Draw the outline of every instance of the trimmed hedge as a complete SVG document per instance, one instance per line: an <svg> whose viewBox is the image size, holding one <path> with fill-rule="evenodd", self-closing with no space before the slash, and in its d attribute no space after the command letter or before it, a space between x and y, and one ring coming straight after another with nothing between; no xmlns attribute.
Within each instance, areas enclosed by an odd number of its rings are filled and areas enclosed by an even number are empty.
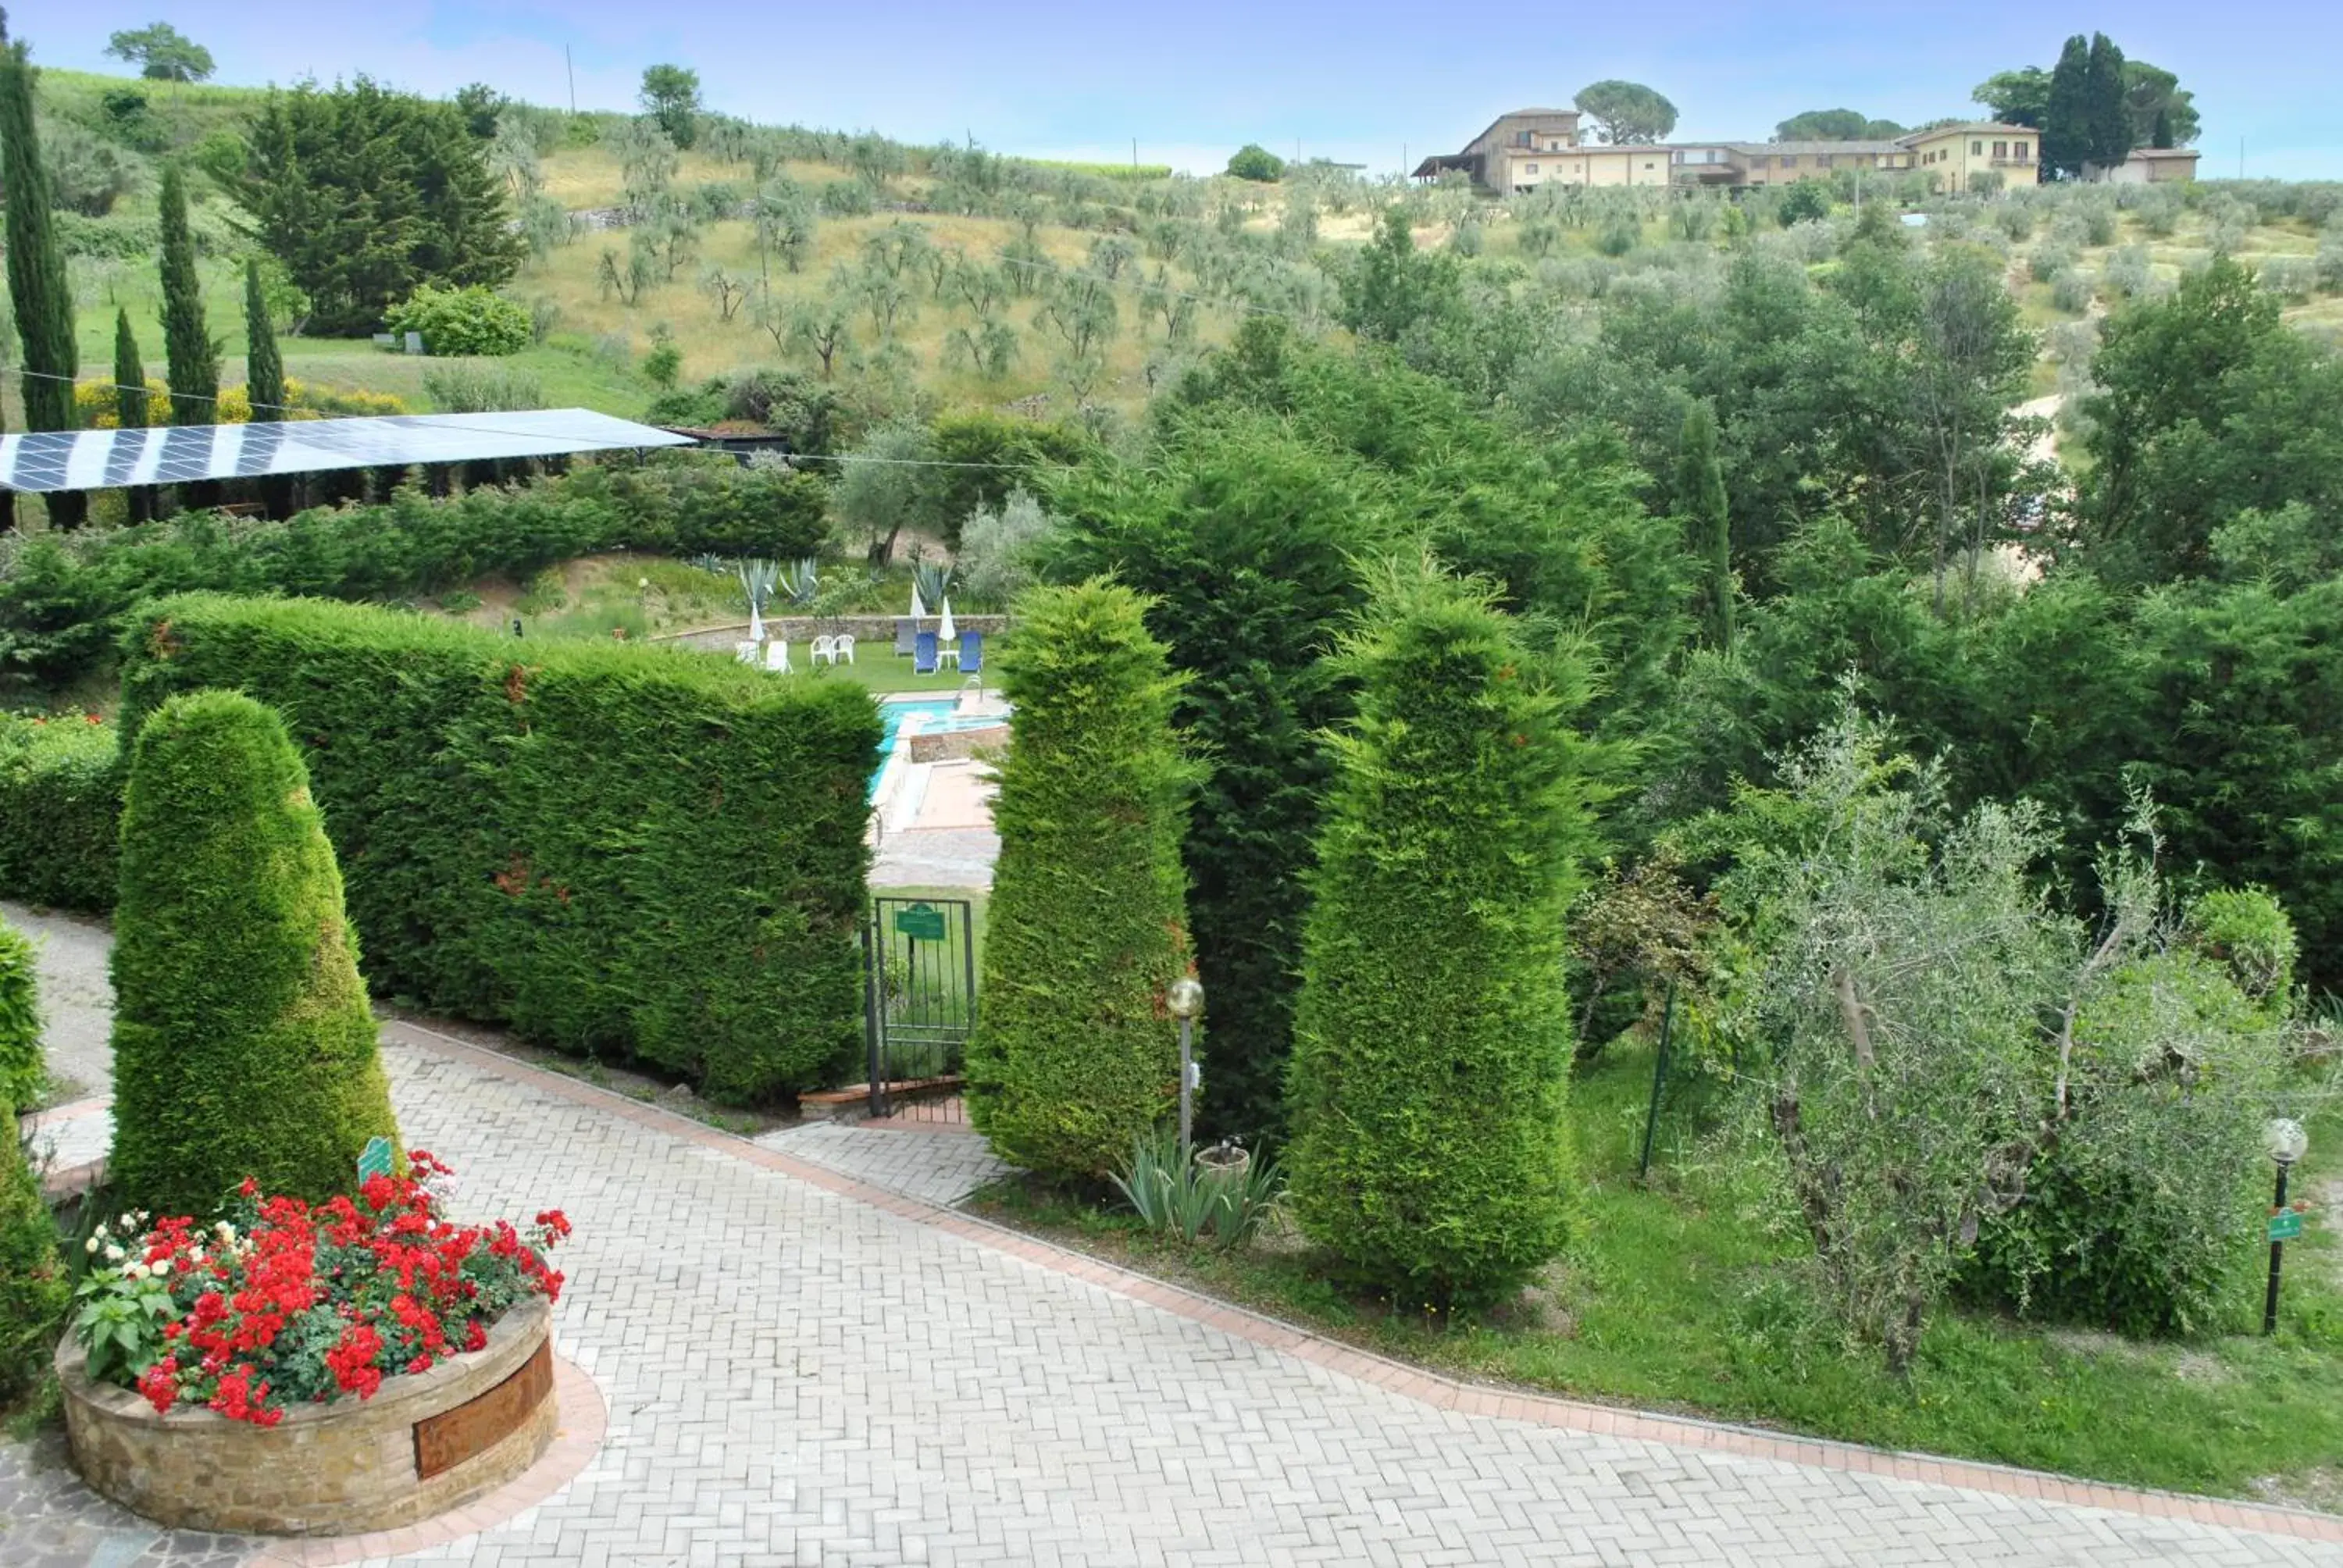
<svg viewBox="0 0 2343 1568"><path fill-rule="evenodd" d="M112 960L115 1134L107 1176L125 1204L164 1213L210 1214L248 1177L267 1191L318 1201L355 1188L357 1161L370 1138L397 1136L340 876L301 761L277 714L242 694L210 689L173 697L148 718L133 744L123 819L124 856Z"/></svg>
<svg viewBox="0 0 2343 1568"><path fill-rule="evenodd" d="M126 643L126 734L171 692L208 685L239 689L281 709L307 760L377 989L574 1051L627 1054L691 1077L711 1099L744 1104L838 1081L862 1037L859 929L865 904L867 790L881 733L874 702L850 683L780 680L719 657L615 644L527 642L380 609L308 601L186 596L142 610Z"/></svg>
<svg viewBox="0 0 2343 1568"><path fill-rule="evenodd" d="M1289 1089L1294 1138L1287 1159L1296 1217L1305 1233L1332 1250L1363 1282L1440 1307L1499 1299L1556 1253L1564 1241L1574 1167L1564 1113L1572 1050L1564 915L1593 835L1563 700L1536 683L1511 624L1476 588L1426 569L1389 580L1348 660L1362 680L1357 720L1332 741L1340 770L1319 848ZM1584 692L1584 672L1565 666L1552 672L1573 695Z"/></svg>
<svg viewBox="0 0 2343 1568"><path fill-rule="evenodd" d="M1001 653L1003 689L1017 716L993 812L1002 844L990 901L981 1013L965 1056L970 1118L1005 1160L1052 1176L1103 1178L1129 1160L1134 1139L1151 1131L1178 1098L1177 1026L1164 1007L1168 984L1191 970L1180 849L1193 776L1171 727L1181 682L1142 620L1150 602L1128 589L1095 581L1076 588L1037 589L1018 600L1016 628Z"/></svg>
<svg viewBox="0 0 2343 1568"><path fill-rule="evenodd" d="M42 1377L61 1326L71 1287L57 1253L57 1232L35 1178L23 1156L13 1104L0 1097L0 1407Z"/></svg>
<svg viewBox="0 0 2343 1568"><path fill-rule="evenodd" d="M40 1095L45 1082L43 1025L38 1005L36 952L32 943L11 925L0 920L0 1102L12 1106L31 1106ZM14 1137L13 1124L0 1130L0 1136Z"/></svg>
<svg viewBox="0 0 2343 1568"><path fill-rule="evenodd" d="M34 903L96 913L113 908L116 893L121 787L117 730L75 715L50 719L0 716L0 895Z"/></svg>
<svg viewBox="0 0 2343 1568"><path fill-rule="evenodd" d="M641 463L584 464L563 477L433 499L411 488L379 505L312 508L280 523L194 512L168 521L67 534L0 538L0 678L55 688L93 670L111 653L126 614L145 598L196 590L380 600L431 593L495 572L521 579L556 562L615 549L686 556L707 552L793 558L817 553L827 533L828 484L816 475L770 467L743 467L727 455L670 454Z"/></svg>

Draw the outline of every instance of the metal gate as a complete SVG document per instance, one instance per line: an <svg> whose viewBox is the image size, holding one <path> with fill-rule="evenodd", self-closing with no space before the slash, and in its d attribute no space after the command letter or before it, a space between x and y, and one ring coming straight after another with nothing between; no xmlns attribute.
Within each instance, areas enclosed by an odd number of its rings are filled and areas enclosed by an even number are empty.
<svg viewBox="0 0 2343 1568"><path fill-rule="evenodd" d="M888 1113L887 1085L958 1074L976 1015L976 958L971 902L960 900L881 896L874 898L865 931L867 1074L872 1116Z"/></svg>

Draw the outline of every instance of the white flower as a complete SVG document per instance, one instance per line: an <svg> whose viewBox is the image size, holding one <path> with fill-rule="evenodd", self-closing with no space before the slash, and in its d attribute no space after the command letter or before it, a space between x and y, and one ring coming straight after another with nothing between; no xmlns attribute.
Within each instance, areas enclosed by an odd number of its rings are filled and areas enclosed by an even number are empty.
<svg viewBox="0 0 2343 1568"><path fill-rule="evenodd" d="M147 1264L142 1261L130 1263L126 1271L127 1277L136 1280L142 1280L149 1278L151 1271Z"/></svg>
<svg viewBox="0 0 2343 1568"><path fill-rule="evenodd" d="M188 1260L188 1266L192 1269L200 1268L205 1261L205 1254L199 1250L191 1251Z"/></svg>
<svg viewBox="0 0 2343 1568"><path fill-rule="evenodd" d="M121 1262L126 1254L119 1245L108 1244L105 1249L105 1255L109 1262L117 1263Z"/></svg>
<svg viewBox="0 0 2343 1568"><path fill-rule="evenodd" d="M137 1222L136 1215L126 1211L119 1217L118 1223L121 1229L126 1231L132 1230Z"/></svg>
<svg viewBox="0 0 2343 1568"><path fill-rule="evenodd" d="M94 1234L85 1241L85 1250L86 1253L95 1254L98 1250L101 1244L100 1238Z"/></svg>
<svg viewBox="0 0 2343 1568"><path fill-rule="evenodd" d="M109 1233L107 1226L101 1221L95 1229L94 1235L103 1237Z"/></svg>
<svg viewBox="0 0 2343 1568"><path fill-rule="evenodd" d="M172 1261L167 1257L157 1261L152 1266L152 1272L155 1277L159 1278L166 1277L172 1270Z"/></svg>

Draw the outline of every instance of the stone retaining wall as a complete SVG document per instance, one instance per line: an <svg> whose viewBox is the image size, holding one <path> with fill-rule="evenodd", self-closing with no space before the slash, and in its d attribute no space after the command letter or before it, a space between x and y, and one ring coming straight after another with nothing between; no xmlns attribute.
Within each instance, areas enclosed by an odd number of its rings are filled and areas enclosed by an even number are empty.
<svg viewBox="0 0 2343 1568"><path fill-rule="evenodd" d="M545 1452L557 1430L547 1302L533 1296L508 1310L479 1352L452 1356L424 1372L388 1378L372 1400L291 1406L277 1426L262 1428L196 1407L160 1416L140 1394L89 1378L85 1354L69 1335L55 1355L75 1465L93 1488L146 1518L170 1527L227 1533L338 1536L409 1524L469 1503L521 1474ZM447 1467L425 1478L418 1461Z"/></svg>
<svg viewBox="0 0 2343 1568"><path fill-rule="evenodd" d="M915 732L909 737L909 757L912 763L929 763L966 759L983 753L998 755L1006 749L1010 738L1009 726L1005 723L994 727L934 732Z"/></svg>

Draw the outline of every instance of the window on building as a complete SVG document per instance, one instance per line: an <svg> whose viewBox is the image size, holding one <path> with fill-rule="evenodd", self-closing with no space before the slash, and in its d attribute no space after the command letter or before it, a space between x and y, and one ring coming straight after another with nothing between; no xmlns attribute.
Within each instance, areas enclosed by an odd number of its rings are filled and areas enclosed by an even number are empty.
<svg viewBox="0 0 2343 1568"><path fill-rule="evenodd" d="M1647 172L1654 170L1656 166L1654 162L1647 160L1644 166Z"/></svg>
<svg viewBox="0 0 2343 1568"><path fill-rule="evenodd" d="M1997 141L1994 144L1993 156L1996 160L2006 159L2008 155L2008 144L2005 141Z"/></svg>
<svg viewBox="0 0 2343 1568"><path fill-rule="evenodd" d="M1536 175L1539 171L1539 166L1534 163L1529 163L1524 166L1524 172L1529 175Z"/></svg>
<svg viewBox="0 0 2343 1568"><path fill-rule="evenodd" d="M2029 144L2025 141L2018 141L2013 144L2015 158L2022 161L2029 158Z"/></svg>
<svg viewBox="0 0 2343 1568"><path fill-rule="evenodd" d="M1815 158L1815 167L1822 169L1827 169L1835 166L1835 155L1817 155Z"/></svg>
<svg viewBox="0 0 2343 1568"><path fill-rule="evenodd" d="M1984 151L1984 145L1982 140L1972 140L1971 156L1982 156Z"/></svg>

